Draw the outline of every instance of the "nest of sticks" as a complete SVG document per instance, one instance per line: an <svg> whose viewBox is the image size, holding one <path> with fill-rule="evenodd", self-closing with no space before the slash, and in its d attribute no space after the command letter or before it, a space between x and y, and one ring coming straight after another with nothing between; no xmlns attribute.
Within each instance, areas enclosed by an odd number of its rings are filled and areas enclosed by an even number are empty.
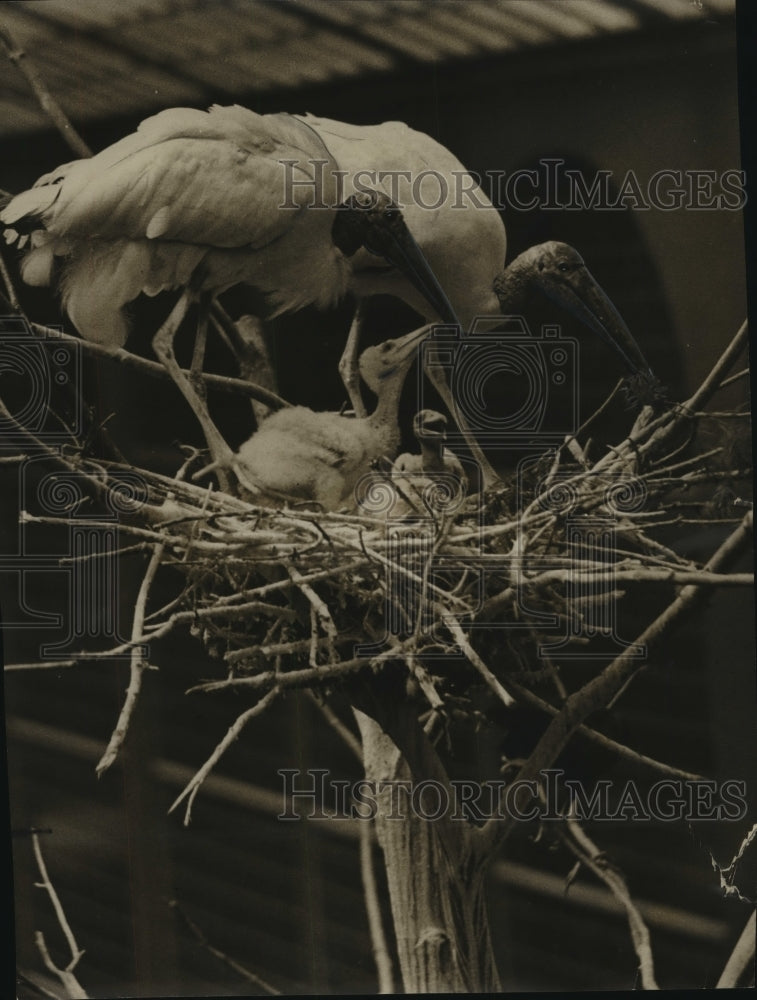
<svg viewBox="0 0 757 1000"><path fill-rule="evenodd" d="M729 572L735 549L727 543L703 563L676 552L669 537L676 525L730 523L743 532L751 527L751 503L745 495L752 472L728 440L748 440L748 412L705 410L720 388L737 377L729 373L747 343L745 325L695 394L681 405L655 398L628 410L628 436L597 458L585 452L589 424L558 448L532 458L486 494L467 494L433 482L414 499L415 515L392 517L395 484L379 470L367 478L363 504L357 513L324 512L309 504L270 508L191 482L192 458L174 478L68 453L66 460L118 509L124 550L144 549L151 555L135 607L130 642L101 656L132 655L131 681L123 709L99 769L110 766L123 741L146 667L143 648L184 626L200 639L218 667L216 677L195 685L194 690L243 689L255 702L235 723L208 763L208 770L244 725L276 697L298 687L326 693L390 670L403 676L421 717L468 711L475 716L469 692L482 688L490 700L509 705L514 699L548 706L536 689L547 682L552 688L549 704L564 702L569 693L560 675L559 655L549 655L549 643L561 639L590 658L612 638L613 609L632 588L663 585L660 608L687 588L707 594L714 586L745 586L752 576ZM175 599L162 609L148 613L149 590L161 566L180 572ZM719 429L711 446L706 428ZM197 791L203 774L185 792ZM724 437L722 427L740 429Z"/></svg>

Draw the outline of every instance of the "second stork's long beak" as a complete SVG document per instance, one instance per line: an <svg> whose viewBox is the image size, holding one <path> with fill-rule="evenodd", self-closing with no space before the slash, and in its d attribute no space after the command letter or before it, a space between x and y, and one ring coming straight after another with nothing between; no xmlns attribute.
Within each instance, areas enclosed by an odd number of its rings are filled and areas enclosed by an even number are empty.
<svg viewBox="0 0 757 1000"><path fill-rule="evenodd" d="M433 308L444 323L459 324L453 308L437 279L423 252L410 231L400 210L383 192L371 191L348 198L348 204L352 209L356 205L363 211L362 245L370 252L385 259L399 270L423 296Z"/></svg>
<svg viewBox="0 0 757 1000"><path fill-rule="evenodd" d="M564 274L558 273L543 290L549 297L558 302L599 336L618 353L631 372L652 376L652 370L640 348L621 316L609 298L584 265Z"/></svg>
<svg viewBox="0 0 757 1000"><path fill-rule="evenodd" d="M394 226L387 230L382 255L399 269L424 297L437 313L443 322L458 325L458 320L453 308L435 276L421 249L407 227L403 219L402 228Z"/></svg>

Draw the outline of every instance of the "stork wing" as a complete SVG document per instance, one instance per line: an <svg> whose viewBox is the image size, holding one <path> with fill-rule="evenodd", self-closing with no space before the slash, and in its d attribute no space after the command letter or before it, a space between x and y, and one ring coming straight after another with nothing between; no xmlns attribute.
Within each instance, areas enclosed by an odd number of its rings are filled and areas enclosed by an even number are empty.
<svg viewBox="0 0 757 1000"><path fill-rule="evenodd" d="M260 115L238 106L213 107L207 112L187 108L167 109L141 123L138 130L89 159L67 164L42 180L46 182L13 200L1 215L7 225L28 214L42 219L46 228L56 236L114 239L162 239L216 247L262 247L285 233L302 207L312 203L319 174L324 178L318 193L327 204L333 204L336 192L332 170L335 164L322 140L306 125L290 115Z"/></svg>

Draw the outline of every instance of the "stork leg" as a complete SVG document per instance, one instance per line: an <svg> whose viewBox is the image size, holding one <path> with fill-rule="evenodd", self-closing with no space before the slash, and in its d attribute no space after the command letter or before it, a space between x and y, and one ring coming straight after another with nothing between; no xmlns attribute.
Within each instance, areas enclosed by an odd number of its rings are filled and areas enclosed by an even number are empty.
<svg viewBox="0 0 757 1000"><path fill-rule="evenodd" d="M198 302L198 315L197 326L190 369L190 379L193 387L198 396L205 402L207 398L206 388L202 375L206 348L209 317L210 297L207 293L202 293Z"/></svg>
<svg viewBox="0 0 757 1000"><path fill-rule="evenodd" d="M175 356L173 342L180 325L185 316L194 297L191 291L187 290L180 297L166 320L154 336L152 343L153 350L166 369L194 412L202 428L212 460L218 471L219 484L223 490L228 491L230 486L230 480L226 470L230 465L233 455L232 451L212 421L205 402L198 393L192 383L191 377L187 377L180 367Z"/></svg>
<svg viewBox="0 0 757 1000"><path fill-rule="evenodd" d="M263 387L274 393L278 393L278 381L269 354L264 335L263 324L258 317L246 314L239 318L236 325L245 353L239 358L240 377ZM273 412L270 406L251 398L250 402L258 427Z"/></svg>
<svg viewBox="0 0 757 1000"><path fill-rule="evenodd" d="M473 433L459 411L448 383L446 376L440 367L428 364L425 369L426 374L447 408L460 432L463 436L472 455L480 467L482 479L482 489L486 490L501 482L501 478L493 468L484 454Z"/></svg>
<svg viewBox="0 0 757 1000"><path fill-rule="evenodd" d="M216 329L222 337L237 364L240 378L274 393L278 393L278 381L269 354L265 340L262 321L257 317L248 314L241 316L235 323L218 301L214 300L211 304L211 316ZM273 410L273 406L251 397L250 404L258 426Z"/></svg>
<svg viewBox="0 0 757 1000"><path fill-rule="evenodd" d="M359 303L353 318L344 350L338 365L338 369L354 411L355 418L364 418L368 415L361 393L358 359L360 340L360 327L362 319L362 303Z"/></svg>

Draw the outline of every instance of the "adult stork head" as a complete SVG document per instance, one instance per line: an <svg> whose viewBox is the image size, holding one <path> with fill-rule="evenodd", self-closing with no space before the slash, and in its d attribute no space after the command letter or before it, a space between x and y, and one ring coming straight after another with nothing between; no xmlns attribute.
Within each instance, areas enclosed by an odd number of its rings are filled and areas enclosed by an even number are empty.
<svg viewBox="0 0 757 1000"><path fill-rule="evenodd" d="M540 292L559 304L607 342L619 355L632 373L653 377L652 370L624 321L608 297L590 273L583 259L575 249L561 242L551 241L532 247L521 254L495 279L494 286L502 312L506 315L519 309L524 299L533 291Z"/></svg>
<svg viewBox="0 0 757 1000"><path fill-rule="evenodd" d="M457 324L458 320L451 305L406 223L399 207L383 191L361 190L347 198L338 208L332 231L332 241L349 258L362 247L397 268L425 298L438 314L443 322Z"/></svg>

